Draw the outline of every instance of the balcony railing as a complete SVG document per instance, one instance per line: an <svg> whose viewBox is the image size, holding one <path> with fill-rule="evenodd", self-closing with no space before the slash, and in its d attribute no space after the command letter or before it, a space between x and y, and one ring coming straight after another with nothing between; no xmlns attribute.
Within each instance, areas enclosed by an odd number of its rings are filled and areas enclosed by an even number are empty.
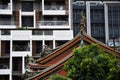
<svg viewBox="0 0 120 80"><path fill-rule="evenodd" d="M0 64L0 69L9 69L9 65L5 64Z"/></svg>
<svg viewBox="0 0 120 80"><path fill-rule="evenodd" d="M45 10L65 10L65 6L61 5L62 6L53 6L45 5Z"/></svg>
<svg viewBox="0 0 120 80"><path fill-rule="evenodd" d="M15 21L5 20L0 20L0 25L15 25Z"/></svg>
<svg viewBox="0 0 120 80"><path fill-rule="evenodd" d="M56 21L50 20L52 21L40 21L40 25L43 26L52 26L59 25L57 26L62 25L66 25L64 26L68 25L68 21Z"/></svg>
<svg viewBox="0 0 120 80"><path fill-rule="evenodd" d="M10 35L11 34L10 30L1 30L1 35Z"/></svg>
<svg viewBox="0 0 120 80"><path fill-rule="evenodd" d="M43 31L36 30L32 30L32 35L43 35Z"/></svg>
<svg viewBox="0 0 120 80"><path fill-rule="evenodd" d="M0 9L6 9L6 10L10 9L10 4L6 5L0 5Z"/></svg>
<svg viewBox="0 0 120 80"><path fill-rule="evenodd" d="M30 51L30 47L26 46L13 45L13 51Z"/></svg>

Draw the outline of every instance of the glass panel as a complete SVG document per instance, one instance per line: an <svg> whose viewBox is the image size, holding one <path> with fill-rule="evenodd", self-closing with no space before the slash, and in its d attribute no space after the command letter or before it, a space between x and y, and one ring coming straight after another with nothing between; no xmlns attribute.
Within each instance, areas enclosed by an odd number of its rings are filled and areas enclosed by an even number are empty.
<svg viewBox="0 0 120 80"><path fill-rule="evenodd" d="M23 16L22 19L22 27L33 27L34 25L33 17L31 16Z"/></svg>
<svg viewBox="0 0 120 80"><path fill-rule="evenodd" d="M51 30L47 30L43 33L46 35L53 35L53 31Z"/></svg>
<svg viewBox="0 0 120 80"><path fill-rule="evenodd" d="M27 12L32 11L33 11L33 2L31 1L22 1L22 11L29 11Z"/></svg>
<svg viewBox="0 0 120 80"><path fill-rule="evenodd" d="M108 7L109 11L108 9L108 16L109 14L108 19L109 23L108 21L109 25L109 35L110 39L112 39L112 35L114 35L116 39L120 38L120 27L119 23L120 25L119 21L120 23L120 18L119 13L120 9L119 5L109 5Z"/></svg>

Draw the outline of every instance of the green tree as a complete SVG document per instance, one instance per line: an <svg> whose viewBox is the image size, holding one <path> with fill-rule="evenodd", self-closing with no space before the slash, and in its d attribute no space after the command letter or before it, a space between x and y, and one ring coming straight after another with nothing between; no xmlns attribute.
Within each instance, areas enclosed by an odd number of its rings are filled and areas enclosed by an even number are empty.
<svg viewBox="0 0 120 80"><path fill-rule="evenodd" d="M116 80L120 79L120 59L115 57L113 54L107 53L102 50L101 50L97 44L93 44L91 45L85 46L81 48L76 48L73 52L74 57L67 61L65 65L64 64L64 68L67 72L68 74L69 75L67 76L73 80Z"/></svg>
<svg viewBox="0 0 120 80"><path fill-rule="evenodd" d="M56 74L58 75L55 75L51 76L49 80L70 80L70 79L63 76Z"/></svg>

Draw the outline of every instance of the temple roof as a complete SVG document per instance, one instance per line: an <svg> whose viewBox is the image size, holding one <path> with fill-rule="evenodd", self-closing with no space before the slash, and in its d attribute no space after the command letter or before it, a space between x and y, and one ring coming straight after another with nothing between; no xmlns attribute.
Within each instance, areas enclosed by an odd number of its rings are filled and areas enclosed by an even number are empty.
<svg viewBox="0 0 120 80"><path fill-rule="evenodd" d="M36 63L39 67L48 66L43 70L41 70L43 71L33 76L28 78L27 80L36 80L41 79L45 80L47 79L52 75L56 74L56 73L60 74L64 76L66 76L66 72L64 71L62 67L64 66L65 62L73 56L72 52L74 48L75 48L79 47L81 39L79 33L75 38L63 45L61 47L50 54L43 58L38 59L36 62ZM85 45L86 45L94 43L98 44L100 48L106 52L112 53L116 55L116 56L120 58L120 52L109 47L105 44L89 36L85 33L84 32L84 36L83 40ZM31 66L33 66L32 64Z"/></svg>

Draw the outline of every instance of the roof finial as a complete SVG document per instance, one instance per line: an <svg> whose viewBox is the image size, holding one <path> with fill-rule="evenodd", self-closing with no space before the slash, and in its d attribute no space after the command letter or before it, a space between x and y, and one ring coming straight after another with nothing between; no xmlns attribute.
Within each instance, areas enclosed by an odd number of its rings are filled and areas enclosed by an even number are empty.
<svg viewBox="0 0 120 80"><path fill-rule="evenodd" d="M83 47L84 45L84 41L83 40L84 36L84 32L85 30L84 29L85 25L85 21L86 19L82 11L80 14L81 19L80 20L80 36L81 42L80 43L80 47Z"/></svg>

